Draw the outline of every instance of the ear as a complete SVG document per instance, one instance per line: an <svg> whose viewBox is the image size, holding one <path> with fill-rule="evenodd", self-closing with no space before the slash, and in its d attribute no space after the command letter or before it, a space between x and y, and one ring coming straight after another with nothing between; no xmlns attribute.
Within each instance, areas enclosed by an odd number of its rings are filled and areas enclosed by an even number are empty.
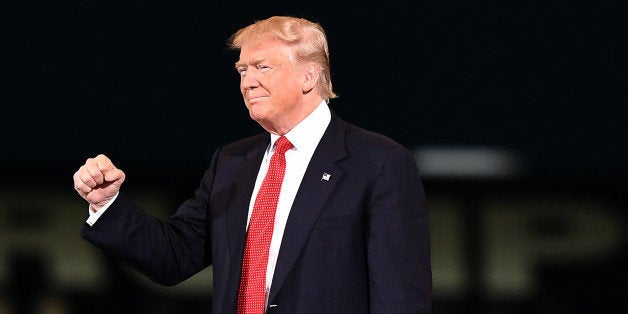
<svg viewBox="0 0 628 314"><path fill-rule="evenodd" d="M305 64L304 68L303 85L302 87L303 93L308 93L317 86L320 74L320 69L317 64L313 62L308 62L310 63Z"/></svg>

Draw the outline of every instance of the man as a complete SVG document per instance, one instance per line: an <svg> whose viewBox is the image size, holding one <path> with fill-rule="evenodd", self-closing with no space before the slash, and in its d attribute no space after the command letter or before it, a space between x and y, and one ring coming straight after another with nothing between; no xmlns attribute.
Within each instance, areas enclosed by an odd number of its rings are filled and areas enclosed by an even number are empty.
<svg viewBox="0 0 628 314"><path fill-rule="evenodd" d="M331 85L328 48L325 33L319 24L300 18L276 16L255 23L236 32L230 39L230 47L241 52L235 67L240 76L240 89L251 117L268 131L224 146L217 150L193 198L184 202L170 218L162 220L149 215L119 191L126 175L103 154L90 159L74 173L74 185L79 194L89 202L90 216L81 231L82 237L107 252L118 257L156 282L165 285L175 285L213 264L213 313L431 313L431 275L428 215L422 183L412 153L393 140L347 123L330 110L328 103L336 96ZM260 207L268 209L263 216L271 221L259 220ZM266 230L265 241L255 237ZM265 242L261 249L252 246Z"/></svg>

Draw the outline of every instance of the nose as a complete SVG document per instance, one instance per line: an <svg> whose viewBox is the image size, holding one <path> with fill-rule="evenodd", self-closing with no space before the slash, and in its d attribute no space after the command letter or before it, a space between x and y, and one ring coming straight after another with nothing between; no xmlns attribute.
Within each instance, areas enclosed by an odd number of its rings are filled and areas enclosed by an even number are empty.
<svg viewBox="0 0 628 314"><path fill-rule="evenodd" d="M242 88L247 89L251 89L256 87L259 86L259 82L255 75L254 71L247 71L246 74L242 75L241 78L241 84Z"/></svg>

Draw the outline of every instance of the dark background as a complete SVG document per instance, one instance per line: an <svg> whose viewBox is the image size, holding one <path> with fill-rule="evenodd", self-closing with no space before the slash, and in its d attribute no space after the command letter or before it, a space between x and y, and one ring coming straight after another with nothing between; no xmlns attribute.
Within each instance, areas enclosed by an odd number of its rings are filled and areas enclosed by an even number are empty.
<svg viewBox="0 0 628 314"><path fill-rule="evenodd" d="M173 204L191 193L216 147L262 130L249 118L238 90L238 77L232 66L238 54L227 50L227 37L240 27L271 15L297 15L323 24L330 44L332 81L339 96L330 106L346 120L389 136L412 149L424 147L496 147L519 152L527 171L508 181L471 181L425 177L427 195L457 191L470 198L463 208L473 208L478 195L504 192L525 195L560 193L568 197L586 194L613 203L617 220L625 220L628 169L623 107L627 99L625 68L619 67L625 57L626 15L615 1L500 1L338 2L242 3L238 1L25 1L2 5L0 25L2 39L0 136L3 148L0 158L0 184L25 190L35 186L72 190L72 174L86 159L100 153L108 154L126 173L129 186L159 185L169 191ZM488 314L489 297L469 293L451 307L436 308L435 313L460 313L473 308ZM470 251L482 250L474 240L482 227L469 217ZM539 300L533 298L509 307L511 313ZM469 263L480 270L482 261L470 253ZM543 308L558 311L572 307L553 304ZM611 258L605 261L614 266L624 259ZM453 304L445 296L437 304ZM625 305L625 301L611 301L611 305ZM612 287L626 288L625 280ZM565 293L566 300L578 293Z"/></svg>
<svg viewBox="0 0 628 314"><path fill-rule="evenodd" d="M347 120L388 135L409 146L432 144L495 145L522 150L531 166L531 175L555 177L564 175L598 179L626 178L628 171L624 161L628 155L623 135L624 116L619 112L627 100L625 72L618 64L624 56L620 48L625 40L625 18L617 3L601 1L532 1L518 2L486 1L475 2L455 1L418 2L411 5L394 1L339 5L324 3L285 4L190 1L178 3L163 1L34 1L3 9L3 117L2 132L5 150L0 156L3 166L38 173L77 165L100 151L131 166L204 166L216 146L260 130L249 119L238 92L238 77L232 68L237 56L226 49L226 38L241 26L273 14L287 14L306 17L321 23L327 29L330 45L333 83L340 97L331 106Z"/></svg>

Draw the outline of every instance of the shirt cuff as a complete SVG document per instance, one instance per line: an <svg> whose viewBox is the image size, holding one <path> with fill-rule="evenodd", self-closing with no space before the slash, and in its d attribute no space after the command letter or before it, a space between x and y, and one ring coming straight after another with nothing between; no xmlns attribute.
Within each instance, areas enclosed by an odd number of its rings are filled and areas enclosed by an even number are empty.
<svg viewBox="0 0 628 314"><path fill-rule="evenodd" d="M106 210L115 200L119 194L119 191L112 199L97 211L93 211L91 208L91 204L88 210L89 214L89 216L86 221L87 225L93 226L100 217Z"/></svg>

